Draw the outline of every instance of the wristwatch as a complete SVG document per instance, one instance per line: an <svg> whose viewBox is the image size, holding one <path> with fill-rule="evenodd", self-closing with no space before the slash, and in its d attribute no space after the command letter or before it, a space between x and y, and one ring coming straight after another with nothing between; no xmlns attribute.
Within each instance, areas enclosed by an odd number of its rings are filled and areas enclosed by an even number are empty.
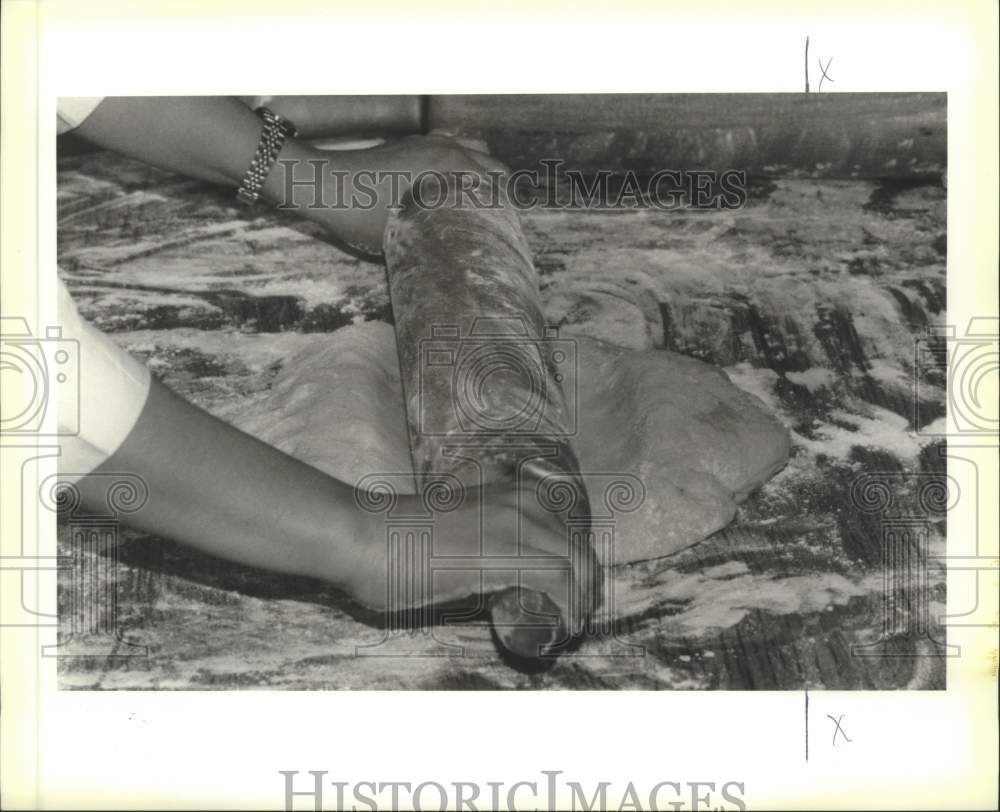
<svg viewBox="0 0 1000 812"><path fill-rule="evenodd" d="M262 118L264 125L256 152L244 176L235 197L242 203L252 206L259 199L262 187L287 138L296 136L297 131L292 122L276 114L266 107L259 107L254 111Z"/></svg>

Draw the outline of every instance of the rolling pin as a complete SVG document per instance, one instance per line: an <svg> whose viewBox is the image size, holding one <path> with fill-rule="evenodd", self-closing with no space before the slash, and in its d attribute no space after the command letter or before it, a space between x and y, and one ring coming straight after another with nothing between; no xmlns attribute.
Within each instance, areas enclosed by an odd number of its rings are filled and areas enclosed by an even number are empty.
<svg viewBox="0 0 1000 812"><path fill-rule="evenodd" d="M417 204L410 194L391 216L383 240L417 491L432 473L449 473L467 487L520 482L528 495L547 477L555 477L575 491L574 523L565 536L564 568L570 570L566 591L554 585L551 571L520 570L519 585L490 595L491 622L499 645L516 656L531 659L554 653L582 629L598 598L599 570L587 531L581 531L579 516L590 520L585 488L570 441L574 417L560 386L560 365L570 361L571 349L546 332L536 271L515 210L505 201L494 209L455 205L457 190L453 178L447 183L444 203L433 208ZM558 616L558 623L539 623L539 616Z"/></svg>

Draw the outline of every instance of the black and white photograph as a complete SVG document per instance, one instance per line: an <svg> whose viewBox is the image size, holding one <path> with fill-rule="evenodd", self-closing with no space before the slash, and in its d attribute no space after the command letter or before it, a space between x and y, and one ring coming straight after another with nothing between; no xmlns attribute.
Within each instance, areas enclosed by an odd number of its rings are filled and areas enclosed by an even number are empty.
<svg viewBox="0 0 1000 812"><path fill-rule="evenodd" d="M37 38L9 39L36 58L38 86L4 77L4 297L2 333L4 491L3 624L6 723L5 776L36 774L34 789L7 796L15 808L189 808L203 792L206 808L663 809L856 808L870 781L872 808L981 805L997 788L980 769L998 744L975 726L996 721L996 467L1000 316L996 310L997 199L997 80L974 73L998 53L969 23L998 14L971 0L924 64L903 62L906 36L886 40L889 18L854 28L813 19L719 27L719 47L694 42L716 23L686 18L663 44L691 31L681 50L714 61L714 69L665 55L663 81L650 79L652 29L640 25L513 18L480 28L460 15L427 40L446 15L234 14L232 35L181 10L113 18L36 9ZM82 737L92 725L122 753L121 786L105 794ZM188 55L174 82L129 77L147 42L149 62ZM68 68L84 42L107 72L77 82ZM935 11L911 20L912 49L933 41ZM872 78L873 44L886 50L886 80ZM555 50L566 46L565 82L554 81ZM362 80L369 61L385 69L382 85ZM945 744L939 798L928 789ZM924 776L902 791L901 769ZM614 56L585 46L616 40ZM627 48L613 32L639 31Z"/></svg>
<svg viewBox="0 0 1000 812"><path fill-rule="evenodd" d="M108 660L60 660L60 686L85 689L657 689L944 688L944 552L947 487L942 439L946 298L947 104L945 94L600 95L64 99L58 165L58 243L64 335L77 338L88 379L80 385L79 430L60 458L60 543L76 563L60 575L60 625L66 647L106 646ZM90 526L109 506L118 509L116 533L99 537Z"/></svg>

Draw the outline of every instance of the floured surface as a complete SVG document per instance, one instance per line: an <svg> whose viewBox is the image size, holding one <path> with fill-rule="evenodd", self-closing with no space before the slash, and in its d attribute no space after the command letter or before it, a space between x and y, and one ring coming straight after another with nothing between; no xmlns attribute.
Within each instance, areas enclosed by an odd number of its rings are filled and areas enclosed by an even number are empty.
<svg viewBox="0 0 1000 812"><path fill-rule="evenodd" d="M724 527L735 514L737 503L784 465L789 453L788 433L755 397L732 385L721 370L667 351L634 351L582 336L577 339L578 365L563 385L575 394L578 427L571 441L585 475L629 474L641 481L646 496L638 508L615 516L614 564L666 556ZM267 395L233 420L238 427L352 485L372 473L410 473L411 467L394 335L391 326L373 322L344 328L290 356Z"/></svg>
<svg viewBox="0 0 1000 812"><path fill-rule="evenodd" d="M747 207L738 212L528 212L523 224L540 276L546 314L563 335L590 335L638 348L664 348L719 366L738 387L760 398L791 432L792 456L787 466L742 503L733 522L704 541L663 558L615 569L617 635L634 657L585 656L563 659L547 674L522 675L498 661L488 627L460 626L434 629L442 639L464 645L464 657L414 658L357 657L355 647L378 645L383 633L374 620L326 585L231 565L177 544L121 528L116 577L121 634L149 647L148 657L59 662L61 686L69 688L288 689L432 689L943 688L944 659L925 656L858 657L854 648L878 641L883 621L882 514L860 512L851 499L851 485L863 474L885 478L899 514L925 520L931 556L944 554L945 516L925 512L918 498L920 483L944 481L944 444L931 430L944 407L943 379L923 369L914 424L914 340L944 321L945 193L941 186L785 180L752 187ZM238 209L229 192L189 182L108 154L64 158L59 165L59 262L82 311L182 395L227 420L237 421L275 396L272 388L296 353L307 352L348 324L389 319L384 269L348 256L289 214ZM932 559L928 575L931 634L943 639L944 577L939 561ZM933 654L925 642L902 641L900 653ZM583 655L623 652L595 641L582 648ZM60 549L68 552L68 526L61 526ZM950 612L968 611L960 595ZM59 579L64 598L70 585L67 574Z"/></svg>

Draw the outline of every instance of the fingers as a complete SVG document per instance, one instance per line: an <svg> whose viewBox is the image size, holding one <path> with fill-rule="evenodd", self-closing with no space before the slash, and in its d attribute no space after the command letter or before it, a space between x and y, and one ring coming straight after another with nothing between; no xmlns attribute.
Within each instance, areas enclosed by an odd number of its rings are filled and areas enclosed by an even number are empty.
<svg viewBox="0 0 1000 812"><path fill-rule="evenodd" d="M479 608L485 608L488 602L495 606L495 595L516 595L522 590L543 595L553 594L555 599L532 603L530 595L507 603L511 610L501 620L501 624L512 628L521 626L542 627L549 629L548 639L560 637L556 633L563 625L562 616L568 604L566 583L569 567L567 562L554 558L542 550L529 548L518 549L513 544L508 550L499 550L494 546L488 554L443 557L436 560L431 594L432 602L439 606L458 599L476 596L480 597ZM524 608L519 608L519 602L524 602ZM498 619L494 611L494 625Z"/></svg>
<svg viewBox="0 0 1000 812"><path fill-rule="evenodd" d="M541 549L548 558L547 566L523 569L520 584L522 591L543 593L558 608L561 621L561 637L549 643L549 649L560 646L581 633L601 600L602 571L589 538L589 525L571 519L568 506L558 511L540 499L533 479L529 477L517 489L516 501L521 519L521 542L533 549ZM516 606L509 599L503 610L505 615L513 611L521 612L527 620L534 610L535 599L521 595Z"/></svg>
<svg viewBox="0 0 1000 812"><path fill-rule="evenodd" d="M515 490L509 488L471 489L465 493L459 509L438 513L429 531L405 532L373 519L357 549L366 562L347 573L349 593L372 610L392 612L440 604L471 596L506 595L495 612L501 626L539 628L543 647L548 647L577 632L591 605L586 596L586 575L571 554L565 526L555 516L534 517L526 514Z"/></svg>

